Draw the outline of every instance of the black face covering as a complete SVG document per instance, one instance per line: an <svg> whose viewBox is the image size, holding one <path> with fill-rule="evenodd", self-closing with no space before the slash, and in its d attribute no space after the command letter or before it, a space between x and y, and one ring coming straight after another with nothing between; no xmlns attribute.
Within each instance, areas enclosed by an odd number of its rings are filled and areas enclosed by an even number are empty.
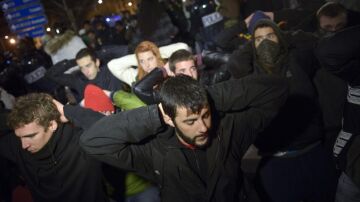
<svg viewBox="0 0 360 202"><path fill-rule="evenodd" d="M335 32L333 31L327 31L323 29L319 28L317 32L317 36L320 38L330 37L331 36L335 34Z"/></svg>
<svg viewBox="0 0 360 202"><path fill-rule="evenodd" d="M271 72L273 72L269 70L274 67L276 63L279 59L280 55L280 45L277 43L273 41L266 39L264 39L259 45L256 49L257 59L260 65L268 71Z"/></svg>

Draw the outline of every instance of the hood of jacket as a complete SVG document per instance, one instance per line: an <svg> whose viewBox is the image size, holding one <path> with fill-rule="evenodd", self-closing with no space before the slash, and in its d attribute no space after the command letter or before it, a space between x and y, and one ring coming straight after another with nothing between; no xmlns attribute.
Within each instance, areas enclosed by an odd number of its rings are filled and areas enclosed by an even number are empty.
<svg viewBox="0 0 360 202"><path fill-rule="evenodd" d="M253 57L255 62L260 68L254 70L264 73L268 73L269 72L259 65L258 58L256 51L255 42L255 30L259 27L271 27L274 31L274 32L278 39L280 47L280 55L278 60L276 63L274 68L278 70L273 71L279 73L286 71L282 69L281 69L288 55L289 49L289 45L286 40L286 38L283 33L280 29L277 24L270 20L266 19L261 19L255 24L254 29L252 36Z"/></svg>
<svg viewBox="0 0 360 202"><path fill-rule="evenodd" d="M54 54L59 50L65 45L69 43L74 36L76 36L75 32L71 31L72 30L67 30L65 33L57 37L55 37L52 39L47 43L46 44L44 48L47 53L51 55L52 54Z"/></svg>

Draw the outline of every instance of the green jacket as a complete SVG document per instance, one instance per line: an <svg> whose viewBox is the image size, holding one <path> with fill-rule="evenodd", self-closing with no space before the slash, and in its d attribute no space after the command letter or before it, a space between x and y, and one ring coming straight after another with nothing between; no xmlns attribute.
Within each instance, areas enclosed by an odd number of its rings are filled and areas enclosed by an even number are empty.
<svg viewBox="0 0 360 202"><path fill-rule="evenodd" d="M129 110L141 107L147 105L141 101L137 96L132 93L131 93L121 90L114 92L112 99L115 105L123 110ZM151 185L150 182L130 172L126 175L125 182L126 191L125 194L127 196L132 196L142 192L146 189Z"/></svg>

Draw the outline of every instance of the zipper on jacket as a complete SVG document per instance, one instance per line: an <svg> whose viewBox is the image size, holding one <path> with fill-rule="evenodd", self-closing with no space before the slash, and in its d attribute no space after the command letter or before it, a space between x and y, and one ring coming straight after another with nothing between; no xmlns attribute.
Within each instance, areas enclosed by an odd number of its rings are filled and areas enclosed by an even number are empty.
<svg viewBox="0 0 360 202"><path fill-rule="evenodd" d="M192 151L194 155L197 169L198 169L199 175L201 172L201 171L198 158L197 157L196 153L194 149L192 149Z"/></svg>

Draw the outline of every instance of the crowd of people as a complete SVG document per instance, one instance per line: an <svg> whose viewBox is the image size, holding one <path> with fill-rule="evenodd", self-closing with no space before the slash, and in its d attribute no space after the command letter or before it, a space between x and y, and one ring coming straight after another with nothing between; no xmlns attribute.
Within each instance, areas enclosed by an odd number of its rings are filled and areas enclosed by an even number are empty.
<svg viewBox="0 0 360 202"><path fill-rule="evenodd" d="M346 7L346 3L321 0L311 1L270 1L266 4L261 1L239 1L238 13L226 14L228 1L195 0L191 2L172 0L142 0L136 18L127 12L111 27L99 17L85 22L78 33L59 24L56 37L43 38L44 45L37 49L30 38L21 39L17 60L10 54L2 57L2 69L0 75L1 104L0 109L0 201L12 201L12 194L18 185L25 186L30 192L33 201L64 201L171 202L175 201L250 202L360 202L360 95L360 12ZM245 174L242 170L243 157L250 147L255 147L260 160L252 175ZM219 12L214 9L220 5Z"/></svg>

